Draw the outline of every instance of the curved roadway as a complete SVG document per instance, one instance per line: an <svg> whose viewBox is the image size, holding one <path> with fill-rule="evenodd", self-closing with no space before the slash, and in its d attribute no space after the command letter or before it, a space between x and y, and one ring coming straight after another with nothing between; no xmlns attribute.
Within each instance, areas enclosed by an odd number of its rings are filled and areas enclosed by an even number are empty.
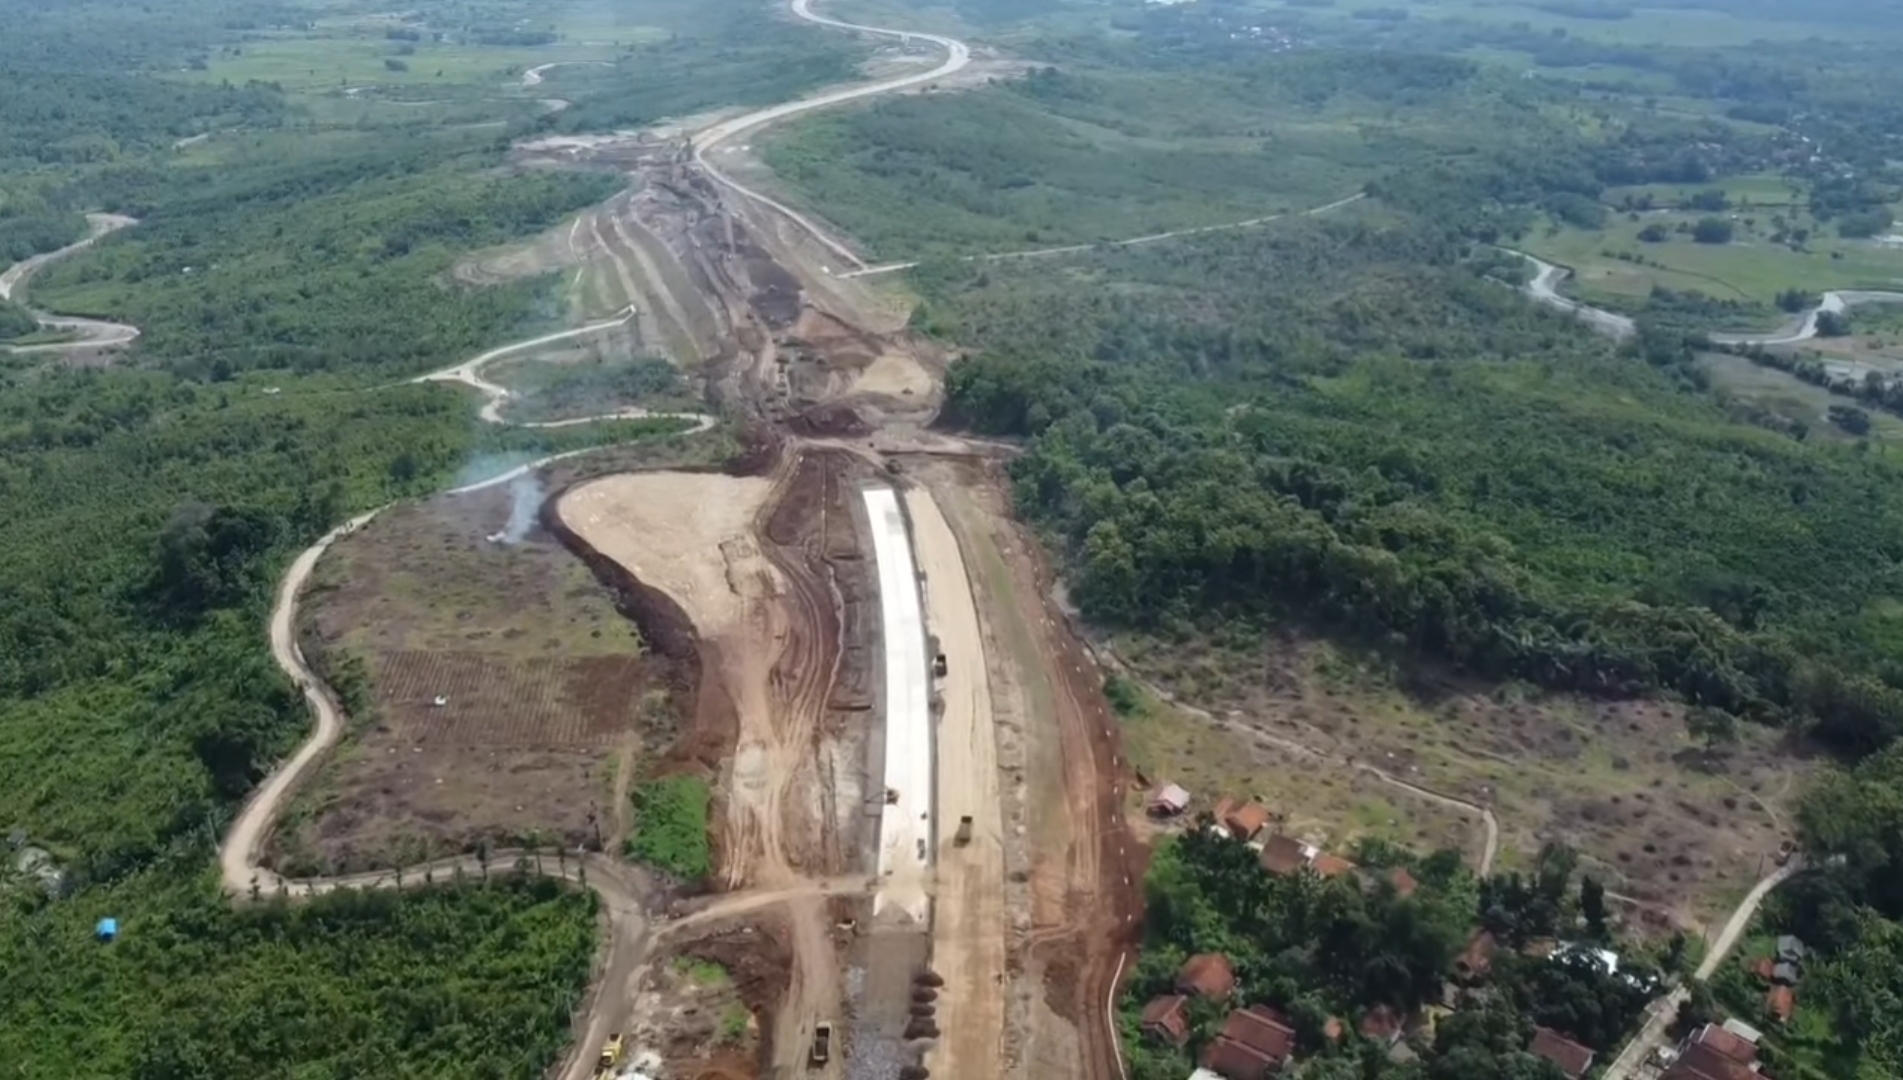
<svg viewBox="0 0 1903 1080"><path fill-rule="evenodd" d="M1818 322L1822 313L1843 314L1853 306L1881 303L1903 303L1903 292L1863 290L1837 290L1824 293L1819 303L1796 318L1788 328L1768 334L1709 334L1709 340L1715 344L1735 346L1780 346L1797 344L1819 337ZM1637 336L1637 323L1629 317L1597 308L1560 294L1556 287L1573 271L1524 252L1507 249L1535 267L1535 276L1520 291L1537 302L1577 316L1597 331L1622 340Z"/></svg>
<svg viewBox="0 0 1903 1080"><path fill-rule="evenodd" d="M839 104L914 87L956 73L971 62L967 44L945 36L848 23L811 12L811 0L793 0L789 8L796 17L815 24L875 36L930 42L946 50L946 59L934 68L877 82L845 88L755 111L714 125L694 135L694 160L713 181L741 196L763 204L799 225L824 247L855 268L864 269L867 264L851 250L801 213L730 178L709 160L708 154L739 134L790 117Z"/></svg>
<svg viewBox="0 0 1903 1080"><path fill-rule="evenodd" d="M77 334L74 340L27 345L0 346L0 352L27 353L64 352L121 346L136 340L141 331L130 325L73 316L62 316L28 308L29 312L43 329ZM115 231L136 224L138 219L116 214L94 213L86 215L90 228L85 238L57 250L40 254L14 264L0 275L0 300L14 300L16 290L21 290L32 276L47 265L93 246L101 238Z"/></svg>
<svg viewBox="0 0 1903 1080"><path fill-rule="evenodd" d="M302 897L347 887L393 887L401 882L396 871L312 879L287 879L259 865L259 857L287 797L339 740L344 730L342 706L303 656L296 639L297 599L319 560L334 542L367 524L382 507L340 525L297 556L280 581L268 628L274 661L303 691L315 722L310 737L253 792L220 843L219 858L222 886L235 897L266 891ZM647 927L642 916L643 891L636 872L602 855L561 859L559 873L598 892L606 906L609 938L605 967L598 975L561 1075L574 1080L589 1076L593 1062L588 1052L624 1019ZM791 11L805 21L862 33L935 42L947 50L947 61L932 70L762 109L721 123L697 137L696 158L716 182L787 216L844 259L863 265L848 249L798 213L729 179L700 155L741 132L808 111L910 87L957 71L969 63L969 49L954 39L840 22L811 13L809 0L792 0ZM479 417L489 423L511 423L500 415L509 390L481 377L484 365L508 355L625 325L633 310L619 318L514 343L412 381L458 382L475 388L487 398ZM695 432L712 426L714 418L701 414L651 414L641 410L621 410L601 415L521 426L547 427L650 416L674 416L695 420ZM481 873L484 861L466 856L408 869L402 873L414 882L428 874ZM550 456L450 493L463 493L507 483L522 474L586 450ZM506 872L526 852L502 851L489 855L488 866ZM38 267L62 251L29 266L9 270L6 291Z"/></svg>

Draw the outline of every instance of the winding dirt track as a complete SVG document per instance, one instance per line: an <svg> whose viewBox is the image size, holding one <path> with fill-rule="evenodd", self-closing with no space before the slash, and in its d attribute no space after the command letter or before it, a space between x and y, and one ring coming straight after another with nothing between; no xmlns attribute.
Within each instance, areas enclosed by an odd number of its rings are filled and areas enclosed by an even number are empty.
<svg viewBox="0 0 1903 1080"><path fill-rule="evenodd" d="M529 422L504 420L500 410L513 393L507 388L482 378L481 371L486 365L502 358L557 343L624 327L637 315L631 304L623 316L545 335L496 348L465 362L416 377L411 382L455 382L475 388L487 398L478 415L484 422L536 429L558 428L605 421L668 418L692 420L694 424L688 434L709 430L717 421L709 414L657 412L637 407L628 407L604 413L557 421ZM492 479L470 487L458 489L455 493L479 489L500 482ZM556 460L549 458L528 468Z"/></svg>
<svg viewBox="0 0 1903 1080"><path fill-rule="evenodd" d="M1819 337L1819 318L1823 313L1844 314L1853 306L1883 303L1903 303L1903 292L1864 290L1840 290L1823 293L1818 304L1796 317L1788 328L1768 334L1710 334L1709 338L1714 344L1737 346L1780 346L1798 344ZM1636 322L1629 317L1600 309L1560 294L1556 287L1573 271L1524 252L1508 250L1534 266L1535 276L1522 289L1523 293L1538 303L1575 315L1595 330L1621 340L1636 337L1638 330Z"/></svg>
<svg viewBox="0 0 1903 1080"><path fill-rule="evenodd" d="M123 346L135 340L140 334L138 328L125 324L72 316L64 316L28 309L43 329L76 334L75 340L20 346L0 346L0 351L21 354L67 352ZM34 256L13 265L0 275L0 300L14 300L16 290L22 289L32 276L47 265L89 248L104 236L137 223L137 219L115 214L94 213L87 215L89 234L81 240L60 249Z"/></svg>
<svg viewBox="0 0 1903 1080"><path fill-rule="evenodd" d="M322 555L337 540L366 525L383 507L345 522L298 555L280 581L269 624L269 638L276 663L303 691L315 722L310 737L250 796L219 846L221 884L235 897L267 892L304 897L343 888L395 887L427 876L484 873L497 861L507 866L529 856L519 852L496 852L487 859L453 859L397 873L289 880L259 865L259 855L288 797L338 741L344 729L341 703L303 657L295 633L298 597ZM562 858L557 872L596 891L603 900L609 937L606 960L577 1024L578 1038L559 1074L569 1080L581 1080L592 1071L589 1051L625 1019L647 933L642 907L643 891L632 870L600 855ZM759 110L723 123L697 139L696 157L742 131L812 110L910 87L959 70L970 60L967 47L951 39L844 23L811 13L808 0L792 0L791 11L806 21L867 34L934 41L947 49L948 59L932 71L847 89ZM487 423L511 423L500 415L509 390L482 377L482 367L496 359L542 346L623 326L634 312L622 317L514 343L412 381L462 382L486 396L479 416ZM734 182L700 159L709 175L728 188L784 214L840 256L862 266L849 250L799 214ZM650 414L640 410L622 410L597 416L525 426L544 427L651 416L674 416L695 421L696 432L713 426L714 418L701 414ZM750 901L742 896L715 910L736 911L753 902L816 906L832 889L796 891L800 894ZM534 470L587 450L551 456L450 492L463 493L503 484ZM4 280L7 292L51 256L31 265L13 268ZM794 884L790 875L769 874L772 888L781 891ZM823 683L810 672L800 685ZM128 341L138 331L126 326ZM784 1019L810 1023L804 1016Z"/></svg>
<svg viewBox="0 0 1903 1080"><path fill-rule="evenodd" d="M1667 1040L1670 1030L1677 1020L1680 1007L1690 996L1689 981L1653 1003L1644 1025L1607 1069L1602 1080L1625 1080ZM1788 863L1756 883L1724 926L1692 977L1701 983L1711 977L1741 938L1761 905L1773 889L1803 869L1802 859L1794 856Z"/></svg>
<svg viewBox="0 0 1903 1080"><path fill-rule="evenodd" d="M1148 245L1180 238L1254 228L1286 219L1290 213L1279 213L1239 221L1179 229L1108 241L1038 248L964 256L959 262L993 262L1063 256L1107 248L1124 248ZM904 261L867 266L837 275L844 280L889 274L919 267L919 261ZM1298 216L1318 216L1363 200L1366 196L1364 191L1300 212Z"/></svg>
<svg viewBox="0 0 1903 1080"><path fill-rule="evenodd" d="M712 180L737 194L768 207L800 226L830 251L855 268L864 269L867 264L848 247L799 212L730 178L707 158L721 144L742 133L781 120L815 110L921 85L960 71L970 63L970 50L964 42L942 36L850 23L814 14L810 8L812 0L793 0L789 8L796 17L815 24L874 36L930 42L946 50L946 59L935 68L869 84L845 88L763 109L715 125L694 136L694 160Z"/></svg>

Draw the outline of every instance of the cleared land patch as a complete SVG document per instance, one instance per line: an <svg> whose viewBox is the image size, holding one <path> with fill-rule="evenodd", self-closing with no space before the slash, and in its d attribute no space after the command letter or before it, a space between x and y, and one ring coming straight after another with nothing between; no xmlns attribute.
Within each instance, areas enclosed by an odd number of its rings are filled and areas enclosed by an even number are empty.
<svg viewBox="0 0 1903 1080"><path fill-rule="evenodd" d="M742 612L741 598L727 578L728 559L708 557L716 551L726 554L744 547L758 553L750 534L752 523L772 487L768 479L703 473L656 472L605 477L574 487L561 498L560 513L565 521L604 555L623 566L644 583L662 591L679 603L704 637L714 636L733 624Z"/></svg>
<svg viewBox="0 0 1903 1080"><path fill-rule="evenodd" d="M568 661L547 656L518 661L483 653L399 652L382 658L377 700L386 723L398 737L416 740L447 739L467 744L494 746L607 746L627 730L645 676L638 657L599 657ZM454 698L443 692L454 687Z"/></svg>
<svg viewBox="0 0 1903 1080"><path fill-rule="evenodd" d="M1702 354L1701 365L1712 376L1714 385L1742 400L1764 408L1781 417L1809 425L1809 437L1849 442L1857 439L1829 421L1829 410L1834 406L1862 407L1870 419L1871 430L1866 437L1882 444L1903 440L1903 419L1862 405L1858 400L1805 381L1783 371L1755 363L1745 357L1724 353ZM1896 370L1899 360L1881 353L1869 353L1855 361L1847 360L1827 342L1806 344L1813 351L1822 351L1828 363L1869 365L1869 369Z"/></svg>
<svg viewBox="0 0 1903 1080"><path fill-rule="evenodd" d="M1653 914L1696 927L1757 878L1760 866L1790 834L1790 807L1806 770L1769 732L1742 726L1735 742L1707 747L1689 737L1683 708L1658 701L1601 702L1541 693L1511 684L1490 690L1433 674L1404 675L1297 636L1284 636L1255 652L1123 643L1120 650L1144 673L1187 701L1209 708L1232 741L1208 742L1209 721L1166 712L1146 737L1132 736L1132 751L1207 743L1204 768L1230 783L1247 776L1219 762L1222 750L1250 745L1252 732L1301 744L1340 762L1363 762L1428 789L1493 808L1502 830L1501 869L1528 865L1543 843L1557 840L1575 847L1612 890L1642 900ZM1449 811L1425 814L1410 797L1369 777L1352 783L1344 772L1329 784L1314 760L1291 754L1279 769L1271 764L1258 791L1272 809L1308 826L1338 848L1369 834L1429 845L1450 832Z"/></svg>
<svg viewBox="0 0 1903 1080"><path fill-rule="evenodd" d="M582 562L533 524L543 492L538 483L524 483L392 507L357 533L341 539L319 564L301 610L300 644L344 695L355 730L287 816L273 844L273 856L289 870L329 871L400 865L473 847L560 838L568 846L603 844L616 829L616 772L672 738L675 726L670 662L645 650L638 632Z"/></svg>

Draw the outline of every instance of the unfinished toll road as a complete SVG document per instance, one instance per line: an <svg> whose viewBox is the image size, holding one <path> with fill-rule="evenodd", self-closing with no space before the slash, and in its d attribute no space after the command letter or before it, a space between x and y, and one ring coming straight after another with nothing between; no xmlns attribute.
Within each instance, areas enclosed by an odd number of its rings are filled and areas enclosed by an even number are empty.
<svg viewBox="0 0 1903 1080"><path fill-rule="evenodd" d="M836 455L794 451L782 454L765 477L659 472L607 477L577 485L557 499L556 513L581 541L678 605L695 628L700 664L695 738L732 746L722 768L718 813L721 881L727 889L778 891L785 897L779 912L790 937L793 971L786 997L775 1017L768 1051L779 1064L799 1068L813 1024L840 1014L843 1002L838 953L831 939L823 882L836 872L830 854L839 848L819 771L817 745L841 671L840 614L826 564L823 540Z"/></svg>
<svg viewBox="0 0 1903 1080"><path fill-rule="evenodd" d="M939 1076L1002 1076L1007 936L1009 926L1005 908L1003 827L997 740L986 654L974 598L957 538L930 491L914 487L905 496L925 589L926 624L947 664L938 688L942 704L937 731L937 863L933 936L933 967L946 981L937 1006L943 1037L925 1056L926 1067Z"/></svg>
<svg viewBox="0 0 1903 1080"><path fill-rule="evenodd" d="M537 342L565 347L598 334L649 344L692 337L695 348L669 349L751 441L749 454L725 473L674 469L600 476L575 483L543 506L539 519L632 609L645 639L693 673L680 740L644 776L691 770L715 778L714 830L719 849L713 884L739 895L703 908L710 931L729 917L771 925L786 945L791 968L782 999L761 1015L762 1066L775 1075L888 1077L928 1056L938 1075L1122 1080L1106 1005L1135 907L1137 863L1118 822L1119 748L1088 655L1042 596L1049 579L1005 511L1003 474L962 456L923 493L878 451L929 445L971 455L969 444L923 431L942 397L943 351L915 336L889 298L830 274L846 249L817 223L737 185L704 164L719 142L777 118L930 81L926 72L768 109L702 130L597 142L566 160L628 168L632 193L542 239L534 252L479 267L484 283L552 266L595 269L580 315L621 316ZM893 703L882 699L878 583L860 490L877 482L894 491L926 582L893 583L919 599L924 629L946 643L945 720L928 736L923 881L929 922L873 917L871 896L836 884L869 871L883 799L874 770ZM582 1076L605 1031L632 1031L627 980L612 972L582 1018L566 1075ZM929 966L956 976L927 1032L914 1036L908 1010L918 972ZM506 393L475 361L437 374L487 396L490 422L514 423L501 404ZM833 1060L809 1071L806 1053L817 1022L838 1024ZM816 19L802 0L796 16L856 32L904 38L906 33ZM303 753L270 789L281 794L313 760ZM891 647L924 650L917 626ZM949 63L963 63L964 46L944 38ZM334 725L311 744L316 756L336 738ZM250 867L243 831L229 847Z"/></svg>

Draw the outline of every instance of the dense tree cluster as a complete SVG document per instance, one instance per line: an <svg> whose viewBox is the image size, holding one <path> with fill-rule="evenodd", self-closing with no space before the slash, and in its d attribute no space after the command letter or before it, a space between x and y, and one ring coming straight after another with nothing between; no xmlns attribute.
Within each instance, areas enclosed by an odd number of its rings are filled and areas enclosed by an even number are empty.
<svg viewBox="0 0 1903 1080"><path fill-rule="evenodd" d="M1542 853L1537 885L1528 890L1517 878L1475 882L1451 850L1421 859L1377 843L1359 853L1368 873L1323 878L1305 870L1288 876L1267 873L1250 847L1209 830L1208 818L1161 846L1146 880L1145 948L1124 993L1132 1075L1142 1080L1176 1080L1219 1028L1226 1007L1201 1000L1190 1008L1191 1040L1180 1050L1137 1036L1134 1017L1151 997L1170 992L1180 966L1192 954L1217 951L1230 959L1239 989L1230 1006L1267 1003L1289 1017L1299 1042L1294 1076L1312 1080L1352 1077L1358 1080L1550 1080L1560 1074L1525 1050L1535 1024L1554 1027L1593 1047L1611 1048L1627 1035L1657 988L1657 975L1636 957L1616 976L1585 949L1550 957L1519 954L1518 947L1535 935L1502 937L1484 993L1466 998L1460 1010L1441 1019L1433 1038L1415 1037L1421 1060L1403 1063L1389 1059L1385 1047L1349 1038L1337 1044L1324 1036L1328 1016L1354 1020L1383 1005L1405 1016L1442 999L1453 961L1475 929L1504 921L1522 928L1571 920L1584 906L1571 900L1573 860L1560 848ZM1412 896L1397 894L1381 870L1405 865L1419 882Z"/></svg>
<svg viewBox="0 0 1903 1080"><path fill-rule="evenodd" d="M38 330L38 322L30 312L22 305L8 301L0 300L0 342L4 342L31 334Z"/></svg>
<svg viewBox="0 0 1903 1080"><path fill-rule="evenodd" d="M289 556L353 512L542 454L678 429L672 420L536 431L479 424L464 396L391 378L463 358L548 319L555 310L544 281L481 291L456 285L445 271L471 249L532 234L617 186L611 175L509 173L499 168L508 132L464 127L281 127L285 99L275 88L213 86L136 72L175 67L196 48L269 24L303 25L309 13L262 4L0 3L0 74L11 88L0 110L0 264L77 239L82 208L129 211L143 223L33 280L33 304L136 322L146 333L113 369L65 369L38 356L0 357L0 788L0 829L53 876L13 872L16 851L0 847L0 1056L28 1075L538 1077L555 1055L587 979L596 930L592 898L550 886L445 887L420 895L335 896L309 906L234 909L205 868L235 805L309 728L302 697L272 661L263 633L272 585ZM217 126L225 133L215 168L173 151L172 140ZM121 921L117 945L95 944L91 927L103 915ZM29 328L9 306L5 330Z"/></svg>
<svg viewBox="0 0 1903 1080"><path fill-rule="evenodd" d="M931 309L959 340L990 348L952 370L950 415L979 430L1031 436L1029 451L1013 466L1020 508L1054 535L1073 562L1077 597L1095 617L1159 631L1292 616L1457 663L1478 673L1609 695L1663 690L1743 715L1804 720L1848 748L1882 746L1903 724L1903 672L1886 653L1889 629L1863 618L1874 584L1852 564L1892 547L1903 513L1892 465L1734 424L1700 390L1682 340L1647 336L1634 351L1615 352L1496 286L1445 264L1456 252L1433 232L1317 227L1105 258L1101 269L1145 283L1140 301L1108 289L1077 298L1001 272Z"/></svg>
<svg viewBox="0 0 1903 1080"><path fill-rule="evenodd" d="M418 370L446 355L472 352L517 328L531 309L531 288L445 289L437 278L458 253L532 232L613 191L618 181L610 174L544 172L515 177L476 171L493 159L493 148L468 136L447 135L420 142L412 137L371 134L339 140L313 159L285 159L277 143L261 145L243 169L173 167L162 172L125 171L93 181L106 202L142 216L141 226L103 245L94 257L50 268L35 286L40 302L66 310L91 311L141 326L143 351L182 372L215 379L253 368Z"/></svg>
<svg viewBox="0 0 1903 1080"><path fill-rule="evenodd" d="M594 955L595 897L543 879L428 889L420 880L405 892L336 893L294 906L272 899L239 908L210 888L143 875L114 889L5 914L21 931L0 933L0 1012L0 1054L37 1076L135 1076L163 1080L297 1075L330 1080L365 1076L529 1080L542 1074L567 1037L569 1018L585 992ZM93 941L92 921L104 914L120 917L120 939L109 946Z"/></svg>
<svg viewBox="0 0 1903 1080"><path fill-rule="evenodd" d="M276 126L286 111L282 94L270 86L235 87L172 82L92 71L38 72L28 79L10 80L8 93L0 104L0 166L106 164L133 152L169 147L174 140L220 125Z"/></svg>

